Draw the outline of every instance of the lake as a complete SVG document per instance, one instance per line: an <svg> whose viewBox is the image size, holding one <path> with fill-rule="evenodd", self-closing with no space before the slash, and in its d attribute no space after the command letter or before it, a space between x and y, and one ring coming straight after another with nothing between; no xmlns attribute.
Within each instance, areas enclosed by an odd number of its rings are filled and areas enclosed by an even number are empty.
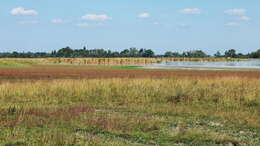
<svg viewBox="0 0 260 146"><path fill-rule="evenodd" d="M196 70L259 70L260 72L260 60L247 60L249 61L244 61L226 62L214 62L196 61L166 61L156 64L148 65L143 68L150 69L177 69Z"/></svg>

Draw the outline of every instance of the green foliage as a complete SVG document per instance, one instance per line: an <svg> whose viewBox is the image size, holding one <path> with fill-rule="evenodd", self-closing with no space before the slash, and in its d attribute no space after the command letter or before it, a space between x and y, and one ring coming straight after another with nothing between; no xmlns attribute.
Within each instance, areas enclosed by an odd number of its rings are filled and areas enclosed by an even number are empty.
<svg viewBox="0 0 260 146"><path fill-rule="evenodd" d="M204 52L201 50L196 50L192 51L184 52L182 56L185 57L190 57L188 58L192 57L197 58L209 57L209 55L208 55Z"/></svg>
<svg viewBox="0 0 260 146"><path fill-rule="evenodd" d="M115 69L137 69L141 67L139 66L109 66L111 67L106 67L104 68Z"/></svg>
<svg viewBox="0 0 260 146"><path fill-rule="evenodd" d="M72 57L73 50L69 47L65 47L67 48L63 48L58 51L56 55L58 57Z"/></svg>
<svg viewBox="0 0 260 146"><path fill-rule="evenodd" d="M182 57L182 55L177 52L175 52L167 51L164 56L165 57Z"/></svg>
<svg viewBox="0 0 260 146"><path fill-rule="evenodd" d="M260 49L255 52L253 52L250 54L249 55L250 58L260 58Z"/></svg>
<svg viewBox="0 0 260 146"><path fill-rule="evenodd" d="M141 48L142 49L134 48L125 49L121 51L114 51L102 49L86 49L88 48L84 47L81 49L73 49L69 47L65 47L58 50L52 51L51 53L43 52L14 52L10 53L6 52L4 53L0 53L0 58L46 58L53 57L74 58L84 58L89 57L102 58L106 58L127 57L144 57L148 58L155 57L171 57L202 58L211 57L211 55L209 55L201 50L198 50L186 51L182 53L169 51L165 52L163 55L157 54L151 49L147 49ZM213 56L216 57L222 57L241 58L260 58L260 50L255 51L257 52L247 53L249 54L236 53L236 49L232 49L225 51L225 54L223 55L219 52L218 52Z"/></svg>
<svg viewBox="0 0 260 146"><path fill-rule="evenodd" d="M218 51L213 55L216 57L222 57L221 53Z"/></svg>
<svg viewBox="0 0 260 146"><path fill-rule="evenodd" d="M30 67L34 64L36 64L35 62L27 61L15 60L1 59L0 62L0 68L17 68Z"/></svg>
<svg viewBox="0 0 260 146"><path fill-rule="evenodd" d="M237 56L236 51L235 49L231 49L225 52L225 57L235 58Z"/></svg>

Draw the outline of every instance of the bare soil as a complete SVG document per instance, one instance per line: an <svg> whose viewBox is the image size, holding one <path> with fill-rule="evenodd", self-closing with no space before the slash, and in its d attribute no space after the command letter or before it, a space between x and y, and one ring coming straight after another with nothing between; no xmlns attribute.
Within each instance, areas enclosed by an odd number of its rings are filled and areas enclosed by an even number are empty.
<svg viewBox="0 0 260 146"><path fill-rule="evenodd" d="M161 78L178 77L207 78L228 77L232 77L253 78L260 78L260 72L254 71L256 72L250 71L203 71L181 70L156 70L134 69L118 69L98 68L83 66L36 66L29 68L0 68L0 78L5 79L52 79L75 78L91 78L89 79L96 78Z"/></svg>

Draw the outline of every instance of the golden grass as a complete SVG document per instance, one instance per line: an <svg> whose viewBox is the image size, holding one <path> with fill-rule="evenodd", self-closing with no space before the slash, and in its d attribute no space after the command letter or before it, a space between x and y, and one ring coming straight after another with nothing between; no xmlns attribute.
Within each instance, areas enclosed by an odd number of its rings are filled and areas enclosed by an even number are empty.
<svg viewBox="0 0 260 146"><path fill-rule="evenodd" d="M169 58L159 57L157 58L40 58L36 59L22 58L17 58L11 59L13 58L4 59L0 59L0 64L8 62L8 63L12 62L17 63L23 63L28 64L34 63L53 64L68 64L87 65L143 65L157 63L164 61L208 61L212 62L221 61L243 61L248 59L244 59L224 58L212 58L214 57L208 58Z"/></svg>
<svg viewBox="0 0 260 146"><path fill-rule="evenodd" d="M178 79L174 78L168 79L103 79L81 80L48 80L30 81L26 80L18 82L2 82L0 85L0 127L2 130L0 137L3 141L1 144L8 144L18 142L27 144L52 145L70 145L74 144L83 145L89 144L104 145L163 145L186 144L194 145L205 144L259 144L260 120L260 79L246 79L227 77L229 78L199 79Z"/></svg>

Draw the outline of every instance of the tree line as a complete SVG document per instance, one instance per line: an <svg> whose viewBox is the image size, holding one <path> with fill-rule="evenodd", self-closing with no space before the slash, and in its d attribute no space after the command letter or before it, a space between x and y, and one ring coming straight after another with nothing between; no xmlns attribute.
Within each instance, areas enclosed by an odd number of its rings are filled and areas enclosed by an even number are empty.
<svg viewBox="0 0 260 146"><path fill-rule="evenodd" d="M149 49L145 49L141 48L142 49L134 48L126 49L122 51L114 51L102 49L86 49L86 46L81 49L73 49L69 47L65 47L60 49L56 51L56 50L49 53L47 52L6 52L0 53L0 58L45 58L54 57L75 58L92 57L103 58L130 57L181 57L194 58L215 57L220 57L241 58L260 58L260 49L254 52L248 53L247 54L239 53L234 49L226 50L223 54L218 51L213 56L207 54L201 50L195 50L183 52L182 53L176 52L168 51L161 55L159 54L160 55L155 54L153 50Z"/></svg>

